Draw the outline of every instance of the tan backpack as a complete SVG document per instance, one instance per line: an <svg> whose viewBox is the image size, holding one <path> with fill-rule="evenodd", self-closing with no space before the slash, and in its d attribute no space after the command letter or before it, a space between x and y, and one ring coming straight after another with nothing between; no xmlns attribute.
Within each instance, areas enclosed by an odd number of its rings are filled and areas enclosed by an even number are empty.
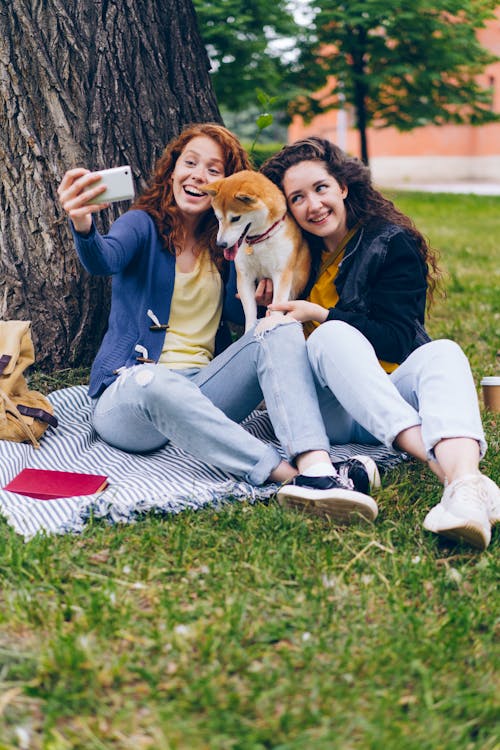
<svg viewBox="0 0 500 750"><path fill-rule="evenodd" d="M0 321L0 440L8 440L18 442L31 442L36 449L40 446L38 441L49 425L57 427L57 420L53 413L53 408L47 398L37 391L29 390L23 373L35 360L30 321L12 321Z"/></svg>

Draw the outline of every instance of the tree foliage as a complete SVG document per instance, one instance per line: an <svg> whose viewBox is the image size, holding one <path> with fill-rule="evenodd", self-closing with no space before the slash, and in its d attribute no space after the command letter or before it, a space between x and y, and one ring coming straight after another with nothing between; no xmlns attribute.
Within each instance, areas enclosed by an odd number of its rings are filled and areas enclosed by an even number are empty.
<svg viewBox="0 0 500 750"><path fill-rule="evenodd" d="M496 58L478 43L476 32L494 15L498 0L401 0L396 4L381 0L352 0L340 4L334 0L316 0L317 14L314 19L315 37L304 50L303 63L306 73L307 89L295 102L293 110L309 118L318 113L343 106L344 101L354 108L357 128L360 132L362 158L367 161L366 129L370 122L380 127L394 126L403 131L432 123L440 125L447 122L481 124L499 118L491 109L491 91L478 80L478 75ZM321 90L321 97L310 93Z"/></svg>
<svg viewBox="0 0 500 750"><path fill-rule="evenodd" d="M303 36L303 29L296 23L286 0L276 0L270 3L266 0L254 0L250 3L243 0L194 0L200 31L212 64L212 79L219 105L228 110L235 112L256 102L256 89L260 88L272 95L285 96L290 91L289 74L293 67L294 51Z"/></svg>

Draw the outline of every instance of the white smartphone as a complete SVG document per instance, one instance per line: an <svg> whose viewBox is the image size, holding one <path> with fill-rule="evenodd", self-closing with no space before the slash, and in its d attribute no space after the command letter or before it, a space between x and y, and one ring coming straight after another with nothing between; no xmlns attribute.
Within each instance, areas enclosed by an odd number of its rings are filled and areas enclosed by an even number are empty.
<svg viewBox="0 0 500 750"><path fill-rule="evenodd" d="M133 199L135 195L132 173L129 165L104 170L100 170L94 174L100 174L101 180L92 184L92 188L105 184L107 189L102 193L88 201L89 204L113 203L114 202Z"/></svg>

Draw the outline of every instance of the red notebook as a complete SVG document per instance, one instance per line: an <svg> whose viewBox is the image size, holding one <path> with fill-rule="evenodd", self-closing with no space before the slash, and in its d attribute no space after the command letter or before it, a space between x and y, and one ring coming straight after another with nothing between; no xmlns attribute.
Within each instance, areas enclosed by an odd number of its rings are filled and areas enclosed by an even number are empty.
<svg viewBox="0 0 500 750"><path fill-rule="evenodd" d="M107 477L103 475L70 472L40 469L25 468L11 481L3 489L43 500L47 500L59 498L93 494L99 492L105 488L108 483Z"/></svg>

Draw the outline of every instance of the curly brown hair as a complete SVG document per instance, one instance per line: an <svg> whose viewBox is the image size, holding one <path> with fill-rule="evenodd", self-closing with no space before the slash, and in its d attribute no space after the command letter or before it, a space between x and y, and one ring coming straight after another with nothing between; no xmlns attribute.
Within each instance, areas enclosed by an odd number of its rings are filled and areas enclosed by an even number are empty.
<svg viewBox="0 0 500 750"><path fill-rule="evenodd" d="M427 268L427 279L430 300L440 277L437 254L417 228L410 217L401 212L395 205L373 186L369 169L360 159L348 155L340 148L328 140L313 136L295 142L286 146L264 162L259 170L282 190L284 175L289 168L303 161L318 161L323 163L328 172L343 188L347 186L348 194L344 200L347 216L347 227L351 230L358 222L364 226L374 226L378 223L389 222L402 227L413 236ZM322 239L304 232L313 252L319 250L322 245Z"/></svg>
<svg viewBox="0 0 500 750"><path fill-rule="evenodd" d="M223 153L225 176L244 169L251 169L249 158L236 136L223 126L216 123L200 123L186 126L176 138L169 142L155 166L154 171L148 185L131 207L131 209L142 209L152 217L166 249L175 255L177 247L182 246L184 238L184 228L182 219L174 199L171 177L178 159L187 144L195 137L204 136L211 138L220 145ZM216 245L217 221L212 211L208 211L197 228L197 247L199 251L203 248L208 248L211 258L220 270L223 263L223 255Z"/></svg>

